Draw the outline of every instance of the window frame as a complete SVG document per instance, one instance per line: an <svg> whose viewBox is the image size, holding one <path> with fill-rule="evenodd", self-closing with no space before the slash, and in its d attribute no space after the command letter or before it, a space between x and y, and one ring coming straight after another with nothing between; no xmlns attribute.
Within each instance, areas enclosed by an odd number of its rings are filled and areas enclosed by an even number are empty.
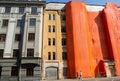
<svg viewBox="0 0 120 81"><path fill-rule="evenodd" d="M9 23L9 20L7 19L3 19L2 22L2 27L8 27Z"/></svg>
<svg viewBox="0 0 120 81"><path fill-rule="evenodd" d="M62 38L62 46L66 46L66 41L67 43L66 39L67 38Z"/></svg>
<svg viewBox="0 0 120 81"><path fill-rule="evenodd" d="M30 18L29 26L36 26L36 18Z"/></svg>
<svg viewBox="0 0 120 81"><path fill-rule="evenodd" d="M19 49L13 49L13 57L16 58L18 57L19 53Z"/></svg>
<svg viewBox="0 0 120 81"><path fill-rule="evenodd" d="M61 26L61 31L62 33L66 33L66 26Z"/></svg>
<svg viewBox="0 0 120 81"><path fill-rule="evenodd" d="M51 14L48 14L48 20L51 20L52 19Z"/></svg>
<svg viewBox="0 0 120 81"><path fill-rule="evenodd" d="M56 60L56 54L57 53L53 52L53 60Z"/></svg>
<svg viewBox="0 0 120 81"><path fill-rule="evenodd" d="M35 41L35 33L28 33L28 41Z"/></svg>
<svg viewBox="0 0 120 81"><path fill-rule="evenodd" d="M21 7L23 6L19 7L19 14L24 14L25 12L25 7Z"/></svg>
<svg viewBox="0 0 120 81"><path fill-rule="evenodd" d="M38 11L37 10L38 7L36 6L32 6L31 9L31 14L33 15L37 15Z"/></svg>
<svg viewBox="0 0 120 81"><path fill-rule="evenodd" d="M6 34L0 34L0 42L5 42L6 40Z"/></svg>
<svg viewBox="0 0 120 81"><path fill-rule="evenodd" d="M54 26L53 24L52 29L53 27L52 32L55 32L55 25Z"/></svg>
<svg viewBox="0 0 120 81"><path fill-rule="evenodd" d="M54 47L56 43L55 41L55 38L53 38L53 43Z"/></svg>
<svg viewBox="0 0 120 81"><path fill-rule="evenodd" d="M67 52L62 52L62 60L67 60Z"/></svg>
<svg viewBox="0 0 120 81"><path fill-rule="evenodd" d="M27 51L27 57L34 57L34 48L28 48Z"/></svg>
<svg viewBox="0 0 120 81"><path fill-rule="evenodd" d="M48 52L48 60L51 60L51 52Z"/></svg>
<svg viewBox="0 0 120 81"><path fill-rule="evenodd" d="M5 14L10 14L11 12L11 6L5 6Z"/></svg>
<svg viewBox="0 0 120 81"><path fill-rule="evenodd" d="M15 42L19 42L21 39L21 34L15 34Z"/></svg>
<svg viewBox="0 0 120 81"><path fill-rule="evenodd" d="M53 20L56 20L56 15L55 14L51 15L53 16Z"/></svg>
<svg viewBox="0 0 120 81"><path fill-rule="evenodd" d="M11 76L18 76L18 67L17 66L13 66L11 69Z"/></svg>
<svg viewBox="0 0 120 81"><path fill-rule="evenodd" d="M0 58L3 58L4 50L5 49L0 49Z"/></svg>
<svg viewBox="0 0 120 81"><path fill-rule="evenodd" d="M26 72L26 76L33 76L34 72L34 68L32 67L28 68L27 68Z"/></svg>

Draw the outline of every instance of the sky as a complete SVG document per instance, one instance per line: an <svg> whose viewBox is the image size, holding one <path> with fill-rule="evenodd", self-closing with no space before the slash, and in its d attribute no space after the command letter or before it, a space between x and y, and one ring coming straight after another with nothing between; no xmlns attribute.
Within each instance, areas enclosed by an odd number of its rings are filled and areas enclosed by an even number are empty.
<svg viewBox="0 0 120 81"><path fill-rule="evenodd" d="M117 4L119 7L120 5L120 0L71 0L73 1L83 1L87 4L92 4L101 5L105 5L106 2L113 2ZM71 1L69 0L46 0L46 2L66 2Z"/></svg>

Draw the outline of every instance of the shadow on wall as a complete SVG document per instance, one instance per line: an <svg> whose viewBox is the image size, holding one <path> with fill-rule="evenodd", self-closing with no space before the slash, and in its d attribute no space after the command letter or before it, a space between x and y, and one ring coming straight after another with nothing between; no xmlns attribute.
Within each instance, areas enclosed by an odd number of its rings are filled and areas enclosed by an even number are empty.
<svg viewBox="0 0 120 81"><path fill-rule="evenodd" d="M94 73L95 71L95 77L106 77L106 74L104 62L105 61L101 60L97 63Z"/></svg>

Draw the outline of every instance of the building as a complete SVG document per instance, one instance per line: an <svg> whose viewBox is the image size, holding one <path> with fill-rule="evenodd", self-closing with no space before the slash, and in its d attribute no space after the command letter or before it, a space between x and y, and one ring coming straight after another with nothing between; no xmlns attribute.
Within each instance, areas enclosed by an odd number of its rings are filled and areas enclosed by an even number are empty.
<svg viewBox="0 0 120 81"><path fill-rule="evenodd" d="M104 76L108 77L115 76L120 76L120 54L119 56L120 50L120 42L119 40L120 36L119 31L120 33L120 13L119 9L116 4L112 3L107 3L104 9L104 6L99 6L87 5L83 2L68 2L66 5L66 23L67 51L67 59L68 77L71 78L75 78L77 73L79 73L81 70L84 78L85 76L86 78L91 77L97 77Z"/></svg>
<svg viewBox="0 0 120 81"><path fill-rule="evenodd" d="M43 45L42 49L43 47L42 55L43 53L42 58L43 56L42 65L42 79L61 79L66 78L66 69L67 71L66 61L67 57L66 56L67 51L66 50L66 31L65 18L66 20L65 15L65 3L59 3L53 2L55 3L51 2L53 3L47 3L46 6L44 13L44 19L43 36Z"/></svg>
<svg viewBox="0 0 120 81"><path fill-rule="evenodd" d="M41 72L41 58L42 40L42 29L43 9L45 5L45 1L38 0L32 1L34 0L0 0L0 81L38 81L40 80Z"/></svg>

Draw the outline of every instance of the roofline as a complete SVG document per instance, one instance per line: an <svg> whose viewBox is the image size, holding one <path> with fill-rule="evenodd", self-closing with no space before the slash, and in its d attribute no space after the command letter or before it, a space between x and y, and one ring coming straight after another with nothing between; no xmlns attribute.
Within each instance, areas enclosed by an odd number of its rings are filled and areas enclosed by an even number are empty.
<svg viewBox="0 0 120 81"><path fill-rule="evenodd" d="M17 4L21 5L32 4L41 5L45 5L46 3L46 1L0 1L0 4L5 5L3 4L8 5L10 4L19 5Z"/></svg>
<svg viewBox="0 0 120 81"><path fill-rule="evenodd" d="M86 5L95 6L104 6L106 5L94 4L87 4L84 2ZM59 3L64 4L69 3L67 2L48 2L45 4L54 3ZM70 2L72 1L68 1ZM82 0L81 2L83 2Z"/></svg>
<svg viewBox="0 0 120 81"><path fill-rule="evenodd" d="M53 3L57 3L66 4L68 2L48 2L45 4Z"/></svg>

